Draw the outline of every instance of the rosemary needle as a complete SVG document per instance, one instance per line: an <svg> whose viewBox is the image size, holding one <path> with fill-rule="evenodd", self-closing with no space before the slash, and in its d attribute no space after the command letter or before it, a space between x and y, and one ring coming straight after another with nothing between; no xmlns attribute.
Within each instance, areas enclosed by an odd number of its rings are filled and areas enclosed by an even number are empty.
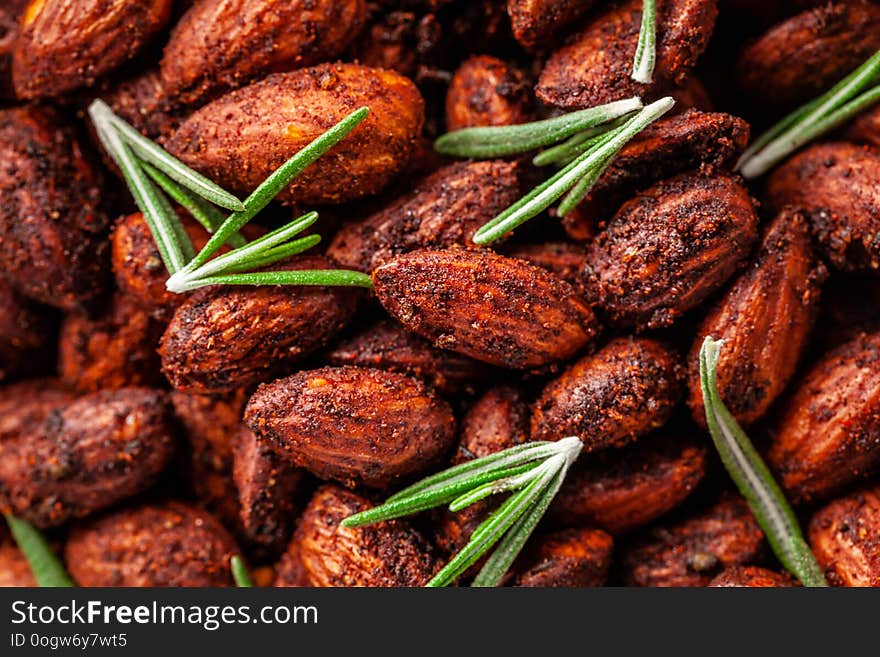
<svg viewBox="0 0 880 657"><path fill-rule="evenodd" d="M656 59L656 0L643 0L642 16L638 42L633 64L632 79L640 83L648 84L652 82Z"/></svg>
<svg viewBox="0 0 880 657"><path fill-rule="evenodd" d="M10 514L5 514L5 518L15 541L28 562L32 573L39 587L75 587L73 581L43 535L27 521L17 518Z"/></svg>
<svg viewBox="0 0 880 657"><path fill-rule="evenodd" d="M644 106L639 98L630 98L544 120L510 126L465 128L445 134L435 141L435 151L445 155L467 158L493 158L523 153L559 142L585 130L610 122L639 110Z"/></svg>
<svg viewBox="0 0 880 657"><path fill-rule="evenodd" d="M747 501L779 561L806 586L813 587L827 586L823 573L802 534L795 515L769 470L745 433L721 400L717 386L717 367L723 342L706 336L700 351L700 377L706 417L712 439L726 469Z"/></svg>
<svg viewBox="0 0 880 657"><path fill-rule="evenodd" d="M254 586L253 582L247 569L241 557L237 555L233 555L230 560L231 571L233 576L234 581L237 587L242 588L249 588Z"/></svg>

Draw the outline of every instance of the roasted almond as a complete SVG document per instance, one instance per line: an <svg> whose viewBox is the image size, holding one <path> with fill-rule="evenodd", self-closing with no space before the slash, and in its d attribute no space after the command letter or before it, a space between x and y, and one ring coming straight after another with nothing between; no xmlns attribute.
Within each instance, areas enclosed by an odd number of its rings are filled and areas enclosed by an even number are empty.
<svg viewBox="0 0 880 657"><path fill-rule="evenodd" d="M291 156L355 110L367 105L371 113L345 139L334 147L330 156L322 158L307 168L278 198L307 204L340 203L376 193L406 166L424 121L424 103L415 85L398 73L351 64L325 64L288 73L278 73L215 100L188 117L167 143L168 150L188 164L226 188L245 193L250 192Z"/></svg>
<svg viewBox="0 0 880 657"><path fill-rule="evenodd" d="M880 587L880 490L874 486L835 500L815 513L810 523L809 531L810 543L820 565L825 569L826 577L832 585L852 587Z"/></svg>
<svg viewBox="0 0 880 657"><path fill-rule="evenodd" d="M169 96L158 70L152 69L126 79L111 87L101 97L116 114L131 124L140 132L150 138L162 143L177 129L187 113L187 108Z"/></svg>
<svg viewBox="0 0 880 657"><path fill-rule="evenodd" d="M608 450L581 460L569 473L550 509L551 516L563 524L570 526L593 526L601 528L616 536L645 525L680 505L693 491L705 476L708 468L709 451L705 443L660 435L648 437L634 445L616 450Z"/></svg>
<svg viewBox="0 0 880 657"><path fill-rule="evenodd" d="M756 566L735 566L726 569L709 583L708 587L734 587L757 588L790 587L795 586L794 580L788 574L780 573Z"/></svg>
<svg viewBox="0 0 880 657"><path fill-rule="evenodd" d="M524 569L516 576L516 586L525 587L562 587L577 588L602 586L606 581L611 564L613 538L601 529L569 529L555 532L538 538L527 548L527 552L519 565Z"/></svg>
<svg viewBox="0 0 880 657"><path fill-rule="evenodd" d="M205 512L176 502L166 504L142 506L119 511L74 528L64 549L64 557L68 570L78 585L89 587L211 587L232 585L229 561L239 551L231 537L217 520Z"/></svg>
<svg viewBox="0 0 880 657"><path fill-rule="evenodd" d="M626 584L633 586L675 587L707 586L720 569L750 564L762 557L764 536L745 501L741 498L732 495L724 496L710 507L673 524L658 525L649 530L632 544L625 548L622 555L622 574Z"/></svg>
<svg viewBox="0 0 880 657"><path fill-rule="evenodd" d="M522 72L500 59L485 55L470 57L457 69L448 88L445 103L446 126L447 132L477 126L501 126L525 123L530 119L531 100L529 87L526 83Z"/></svg>
<svg viewBox="0 0 880 657"><path fill-rule="evenodd" d="M73 388L84 393L130 386L159 386L163 379L156 350L164 327L124 295L116 293L105 313L94 319L80 312L66 315L61 327L59 342L59 372L64 381Z"/></svg>
<svg viewBox="0 0 880 657"><path fill-rule="evenodd" d="M588 302L596 304L611 324L638 329L668 327L682 314L699 304L726 282L740 266L756 240L758 220L748 191L733 176L717 174L708 176L690 173L663 181L644 191L621 207L608 226L588 248L588 258L584 273L585 296Z"/></svg>
<svg viewBox="0 0 880 657"><path fill-rule="evenodd" d="M293 540L280 565L277 586L356 587L422 587L431 577L437 567L428 542L403 518L356 528L342 527L340 523L349 516L370 508L370 502L359 495L335 485L324 485L316 492L301 518Z"/></svg>
<svg viewBox="0 0 880 657"><path fill-rule="evenodd" d="M852 122L846 133L847 139L860 143L866 144L875 148L880 148L880 106L875 106L874 108L867 111Z"/></svg>
<svg viewBox="0 0 880 657"><path fill-rule="evenodd" d="M599 179L589 194L577 208L577 212L569 213L562 221L570 237L582 240L590 233L588 226L604 220L637 192L658 181L682 172L698 168L705 172L720 169L730 168L748 144L750 132L747 122L728 114L690 109L680 114L662 119L649 126L624 146Z"/></svg>
<svg viewBox="0 0 880 657"><path fill-rule="evenodd" d="M6 381L23 374L33 376L44 371L54 358L54 354L47 354L44 346L52 340L54 334L52 318L45 308L21 296L4 280L0 279L0 382Z"/></svg>
<svg viewBox="0 0 880 657"><path fill-rule="evenodd" d="M363 26L366 8L366 0L197 0L176 25L165 48L161 69L162 80L169 93L188 103L194 103L218 93L239 87L251 79L272 72L290 70L334 59L341 54Z"/></svg>
<svg viewBox="0 0 880 657"><path fill-rule="evenodd" d="M735 65L734 78L737 93L757 109L786 109L822 94L860 65L880 47L880 7L871 2L857 1L853 2L829 2L795 15L776 25L742 50Z"/></svg>
<svg viewBox="0 0 880 657"><path fill-rule="evenodd" d="M374 270L373 279L377 296L387 311L408 329L432 341L436 346L454 351L491 364L518 369L533 368L569 358L590 342L599 329L594 315L569 284L547 271L518 259L503 257L487 251L447 250L443 251L422 251L397 257Z"/></svg>
<svg viewBox="0 0 880 657"><path fill-rule="evenodd" d="M327 255L346 267L368 272L397 255L422 248L441 248L457 244L468 245L479 228L518 199L520 189L518 164L498 160L456 163L445 167L425 178L414 189L364 220L348 224L337 234L327 251Z"/></svg>
<svg viewBox="0 0 880 657"><path fill-rule="evenodd" d="M314 287L265 286L253 288L220 287L200 289L177 309L161 341L162 368L175 389L203 394L224 392L270 379L325 345L339 332L355 311L355 295L346 288ZM289 269L329 269L334 265L321 256L303 256L286 262Z"/></svg>
<svg viewBox="0 0 880 657"><path fill-rule="evenodd" d="M52 97L94 84L97 79L133 57L169 20L172 0L31 0L22 17L21 30L15 46L13 61L13 77L17 96L24 99Z"/></svg>
<svg viewBox="0 0 880 657"><path fill-rule="evenodd" d="M14 46L21 27L21 16L30 0L8 0L0 6L0 100L10 100L14 98L14 92L12 78L12 61Z"/></svg>
<svg viewBox="0 0 880 657"><path fill-rule="evenodd" d="M861 335L826 354L808 371L786 400L774 428L768 454L768 462L778 474L780 483L792 501L803 502L826 497L838 489L871 473L880 463L880 333Z"/></svg>
<svg viewBox="0 0 880 657"><path fill-rule="evenodd" d="M508 0L507 7L514 35L518 42L526 48L531 49L551 41L564 29L590 9L595 4L593 0Z"/></svg>
<svg viewBox="0 0 880 657"><path fill-rule="evenodd" d="M33 575L28 562L24 555L16 545L10 541L0 541L0 587L38 587L37 583Z"/></svg>
<svg viewBox="0 0 880 657"><path fill-rule="evenodd" d="M170 396L176 418L185 431L186 454L187 462L183 464L186 478L199 505L215 515L237 536L243 536L239 492L233 479L233 465L238 433L248 395L246 389L238 389L224 394L214 395L203 395L174 391Z"/></svg>
<svg viewBox="0 0 880 657"><path fill-rule="evenodd" d="M383 319L344 340L326 355L326 359L331 365L370 367L398 372L421 378L439 391L450 394L472 390L475 385L486 379L492 369L481 362L447 351L435 348L427 340L408 332L398 323L388 319Z"/></svg>
<svg viewBox="0 0 880 657"><path fill-rule="evenodd" d="M630 79L641 22L641 0L629 0L606 7L591 16L581 29L561 48L552 53L546 62L535 90L538 98L548 104L569 108L588 107L644 94L653 88ZM706 47L713 30L717 11L715 0L660 0L657 4L657 38L655 87L664 80L679 83L685 79Z"/></svg>
<svg viewBox="0 0 880 657"><path fill-rule="evenodd" d="M678 356L656 341L640 338L616 338L596 353L578 360L561 375L547 385L534 405L531 420L531 439L536 440L557 440L569 436L578 436L584 443L584 451L589 452L623 445L663 425L669 417L682 392L682 374Z"/></svg>
<svg viewBox="0 0 880 657"><path fill-rule="evenodd" d="M39 527L57 526L73 518L84 517L147 489L153 484L172 456L173 444L163 392L144 388L125 388L115 391L105 391L82 397L66 406L51 411L42 423L24 427L16 435L4 438L0 444L0 510L26 519Z"/></svg>
<svg viewBox="0 0 880 657"><path fill-rule="evenodd" d="M326 367L303 372L260 386L246 406L245 422L256 435L293 463L309 470L318 477L334 479L347 484L383 488L422 472L446 454L454 440L455 421L449 406L427 389L421 381L401 374L368 368L346 367Z"/></svg>
<svg viewBox="0 0 880 657"><path fill-rule="evenodd" d="M586 251L583 246L564 242L545 242L534 244L520 244L512 246L505 254L511 257L519 258L552 272L562 279L569 283L577 290L581 284L581 272L586 262Z"/></svg>
<svg viewBox="0 0 880 657"><path fill-rule="evenodd" d="M864 270L876 271L880 266L880 154L868 148L842 142L815 144L788 160L771 175L767 188L768 202L776 210L788 205L794 205L805 211L812 225L813 232L827 258L838 268L845 271Z"/></svg>
<svg viewBox="0 0 880 657"><path fill-rule="evenodd" d="M98 178L84 157L75 138L54 112L34 107L0 110L0 159L7 164L0 171L0 265L4 276L22 293L45 303L67 310L74 310L92 304L102 294L109 270L107 244L104 233L108 222L99 209Z"/></svg>
<svg viewBox="0 0 880 657"><path fill-rule="evenodd" d="M279 554L286 547L293 531L297 515L297 497L303 487L305 472L291 465L263 442L258 440L247 427L241 426L238 433L234 459L233 474L238 494L243 531L249 542L272 554Z"/></svg>
<svg viewBox="0 0 880 657"><path fill-rule="evenodd" d="M808 225L803 215L792 210L785 210L767 227L759 251L751 264L709 313L700 326L689 356L689 403L695 422L706 425L699 371L699 353L705 336L725 341L718 367L718 390L725 404L740 423L750 424L762 418L789 382L806 347L818 309L822 282L826 276L826 270L813 254Z"/></svg>

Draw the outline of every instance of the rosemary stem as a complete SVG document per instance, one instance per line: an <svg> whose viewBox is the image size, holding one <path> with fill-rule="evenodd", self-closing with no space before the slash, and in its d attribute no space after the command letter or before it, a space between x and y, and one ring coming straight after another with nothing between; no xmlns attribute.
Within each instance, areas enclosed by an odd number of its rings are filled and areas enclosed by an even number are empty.
<svg viewBox="0 0 880 657"><path fill-rule="evenodd" d="M249 588L255 586L248 571L241 557L237 555L231 556L230 563L231 569L234 581L237 587L242 588Z"/></svg>
<svg viewBox="0 0 880 657"><path fill-rule="evenodd" d="M656 0L643 0L642 17L638 42L633 64L632 79L643 84L648 84L652 83L656 59Z"/></svg>
<svg viewBox="0 0 880 657"><path fill-rule="evenodd" d="M179 293L186 293L204 287L214 285L228 285L251 286L275 285L318 286L332 286L372 288L372 281L370 276L357 271L341 270L291 270L260 272L224 274L191 280L181 284L172 291Z"/></svg>
<svg viewBox="0 0 880 657"><path fill-rule="evenodd" d="M796 517L771 473L745 433L721 400L717 387L717 368L722 342L706 336L700 352L700 378L707 421L712 439L725 467L752 510L779 561L807 587L827 586L823 573L802 535Z"/></svg>

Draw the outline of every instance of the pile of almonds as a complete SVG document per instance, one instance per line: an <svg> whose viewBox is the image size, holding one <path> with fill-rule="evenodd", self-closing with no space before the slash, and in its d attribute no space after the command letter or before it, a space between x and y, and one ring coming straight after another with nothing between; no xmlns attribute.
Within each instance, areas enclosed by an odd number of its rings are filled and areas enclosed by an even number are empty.
<svg viewBox="0 0 880 657"><path fill-rule="evenodd" d="M721 397L752 438L800 516L816 557L834 586L880 585L880 106L793 156L761 180L745 182L733 168L751 138L794 108L822 93L880 48L880 2L873 0L659 0L655 82L641 85L630 78L641 18L641 1L497 0L10 0L0 5L0 508L45 530L77 583L84 586L231 586L230 556L243 554L259 584L282 586L421 586L459 549L498 501L486 500L456 514L440 511L353 529L339 523L424 475L525 442L578 436L583 454L506 581L513 586L792 586L795 582L774 562L760 528L717 460L705 424L696 354L706 335L725 340L718 371ZM350 136L304 172L245 233L252 239L306 210L319 209L324 246L281 264L286 269L352 268L372 275L374 291L324 287L213 287L178 296L164 287L168 276L147 226L82 116L96 96L185 163L243 197L291 155L358 107L370 106L370 115ZM435 155L430 142L448 129L520 123L634 96L650 99L673 95L676 109L627 144L585 200L562 221L550 212L486 248L472 245L474 231L516 201L544 175L523 158L452 162ZM34 584L22 555L0 528L0 585ZM181 216L197 250L209 235L181 209Z"/></svg>

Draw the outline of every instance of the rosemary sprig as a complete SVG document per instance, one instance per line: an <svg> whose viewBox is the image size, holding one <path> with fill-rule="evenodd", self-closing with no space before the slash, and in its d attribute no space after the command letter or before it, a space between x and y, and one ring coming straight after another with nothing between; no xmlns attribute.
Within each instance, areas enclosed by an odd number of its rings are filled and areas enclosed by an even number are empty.
<svg viewBox="0 0 880 657"><path fill-rule="evenodd" d="M384 504L346 518L342 524L347 527L355 527L409 515L446 504L454 513L491 495L511 492L510 497L474 531L469 541L428 583L429 587L448 586L462 575L493 547L498 545L474 580L472 586L498 586L558 491L571 464L578 458L583 446L578 437L571 437L555 442L535 442L522 445L458 465L426 478L390 497Z"/></svg>
<svg viewBox="0 0 880 657"><path fill-rule="evenodd" d="M712 439L725 467L752 510L779 561L807 587L827 586L822 570L802 535L796 516L768 468L745 433L721 400L717 386L717 367L723 342L706 336L700 352L700 376L706 417Z"/></svg>
<svg viewBox="0 0 880 657"><path fill-rule="evenodd" d="M485 159L519 154L553 144L594 127L609 123L643 108L640 98L632 98L573 112L549 119L510 126L465 128L443 135L435 141L435 150L441 154L456 157Z"/></svg>
<svg viewBox="0 0 880 657"><path fill-rule="evenodd" d="M656 57L656 0L643 0L642 16L638 42L633 64L632 79L640 83L647 84L652 83Z"/></svg>
<svg viewBox="0 0 880 657"><path fill-rule="evenodd" d="M761 176L798 149L819 137L832 131L880 100L880 49L872 57L823 95L795 110L759 137L746 151L737 163L737 168L746 179Z"/></svg>
<svg viewBox="0 0 880 657"><path fill-rule="evenodd" d="M237 587L242 588L247 588L254 587L254 584L242 558L238 555L233 555L230 560L230 566L234 581Z"/></svg>
<svg viewBox="0 0 880 657"><path fill-rule="evenodd" d="M575 153L581 148L586 149L554 175L484 225L474 234L473 242L477 244L491 243L539 214L568 193L558 210L561 217L571 211L587 194L625 144L646 127L666 113L674 104L672 97L665 97L643 108L619 127L612 128L607 132L590 138L579 144L568 143L569 153ZM552 159L557 160L560 154L557 150Z"/></svg>
<svg viewBox="0 0 880 657"><path fill-rule="evenodd" d="M10 514L3 514L6 520L14 539L27 561L39 587L74 587L75 585L71 578L43 535L29 523Z"/></svg>

